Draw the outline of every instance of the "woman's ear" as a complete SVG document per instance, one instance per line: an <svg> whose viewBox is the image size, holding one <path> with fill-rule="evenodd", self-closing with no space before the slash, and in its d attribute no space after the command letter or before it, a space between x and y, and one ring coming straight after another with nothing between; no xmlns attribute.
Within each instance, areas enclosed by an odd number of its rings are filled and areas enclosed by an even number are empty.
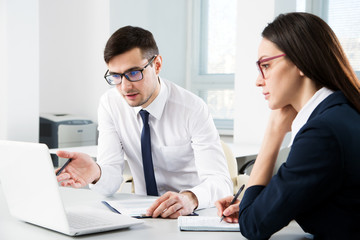
<svg viewBox="0 0 360 240"><path fill-rule="evenodd" d="M304 77L305 75L300 69L299 72L300 76Z"/></svg>

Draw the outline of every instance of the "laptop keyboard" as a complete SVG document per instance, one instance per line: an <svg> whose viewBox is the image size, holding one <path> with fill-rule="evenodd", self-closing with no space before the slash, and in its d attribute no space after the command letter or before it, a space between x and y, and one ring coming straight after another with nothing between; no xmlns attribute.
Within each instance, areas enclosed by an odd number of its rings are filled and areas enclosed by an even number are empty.
<svg viewBox="0 0 360 240"><path fill-rule="evenodd" d="M67 213L67 215L70 227L77 229L89 228L96 227L100 227L105 226L112 225L115 223L109 219L97 215L85 214Z"/></svg>

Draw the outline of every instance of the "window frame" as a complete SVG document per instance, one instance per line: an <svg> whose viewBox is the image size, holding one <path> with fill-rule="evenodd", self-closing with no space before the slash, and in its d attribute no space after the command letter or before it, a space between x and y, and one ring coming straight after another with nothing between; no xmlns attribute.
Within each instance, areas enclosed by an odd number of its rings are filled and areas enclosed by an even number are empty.
<svg viewBox="0 0 360 240"><path fill-rule="evenodd" d="M192 27L191 36L192 34L191 45L190 69L190 80L191 78L190 87L191 91L205 100L207 95L203 93L210 90L217 90L234 89L235 73L223 74L207 74L206 69L207 65L203 63L207 60L207 49L208 43L206 39L208 28L208 15L203 13L205 13L208 6L208 0L192 0L192 6L191 29ZM233 135L233 129L234 119L218 119L214 118L215 125L221 134L228 135Z"/></svg>
<svg viewBox="0 0 360 240"><path fill-rule="evenodd" d="M306 12L312 13L319 16L320 17L326 22L329 23L329 18L328 14L329 6L329 0L306 0ZM360 71L355 71L356 76L360 79Z"/></svg>

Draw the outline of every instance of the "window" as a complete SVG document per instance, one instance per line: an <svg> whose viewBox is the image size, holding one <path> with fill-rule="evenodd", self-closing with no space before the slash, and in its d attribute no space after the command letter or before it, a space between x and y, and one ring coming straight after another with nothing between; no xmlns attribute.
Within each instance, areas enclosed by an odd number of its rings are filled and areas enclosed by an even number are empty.
<svg viewBox="0 0 360 240"><path fill-rule="evenodd" d="M323 17L331 27L339 39L347 55L354 70L357 74L359 78L360 74L360 10L360 1L356 0L349 0L345 1L341 0L328 0L324 2L324 6L325 12Z"/></svg>
<svg viewBox="0 0 360 240"><path fill-rule="evenodd" d="M346 54L352 66L358 77L360 77L360 7L360 2L357 0L324 0L320 1L314 0L310 1L301 0L297 0L297 4L298 10L306 9L306 11L316 14L326 21L334 31L343 47Z"/></svg>
<svg viewBox="0 0 360 240"><path fill-rule="evenodd" d="M201 72L203 74L233 74L235 70L235 56L236 10L236 0L225 0L221 1L215 0L206 0L202 2L201 17L202 23L201 27L202 32L201 39L202 46L200 53L202 57L200 60Z"/></svg>
<svg viewBox="0 0 360 240"><path fill-rule="evenodd" d="M191 87L194 92L202 98L208 105L217 127L221 133L232 133L234 113L234 74L235 70L236 36L236 0L203 0L199 1L193 1L194 7L193 22L193 53L191 79Z"/></svg>

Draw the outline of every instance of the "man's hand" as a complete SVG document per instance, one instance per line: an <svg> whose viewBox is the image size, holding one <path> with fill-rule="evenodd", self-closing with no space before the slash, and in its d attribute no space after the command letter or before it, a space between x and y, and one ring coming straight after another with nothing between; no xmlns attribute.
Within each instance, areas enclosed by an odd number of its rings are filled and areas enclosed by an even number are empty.
<svg viewBox="0 0 360 240"><path fill-rule="evenodd" d="M234 197L233 196L230 196L223 198L215 202L215 206L217 207L218 211L218 215L220 218L223 214L225 216L224 220L227 222L232 223L238 223L239 211L239 205L240 201L239 200L235 201L235 203L231 205L230 204Z"/></svg>
<svg viewBox="0 0 360 240"><path fill-rule="evenodd" d="M66 158L71 158L72 160L61 173L57 177L57 181L60 182L62 186L70 186L76 188L85 187L87 184L95 182L99 180L101 173L100 167L96 164L94 160L87 154L74 152L58 151L57 154L59 157ZM56 173L59 169L56 169L55 172Z"/></svg>
<svg viewBox="0 0 360 240"><path fill-rule="evenodd" d="M155 218L159 216L163 218L178 218L179 216L191 214L198 205L198 201L196 196L192 192L188 191L180 193L172 192L169 191L157 199L150 207L147 211L147 216L151 216Z"/></svg>

